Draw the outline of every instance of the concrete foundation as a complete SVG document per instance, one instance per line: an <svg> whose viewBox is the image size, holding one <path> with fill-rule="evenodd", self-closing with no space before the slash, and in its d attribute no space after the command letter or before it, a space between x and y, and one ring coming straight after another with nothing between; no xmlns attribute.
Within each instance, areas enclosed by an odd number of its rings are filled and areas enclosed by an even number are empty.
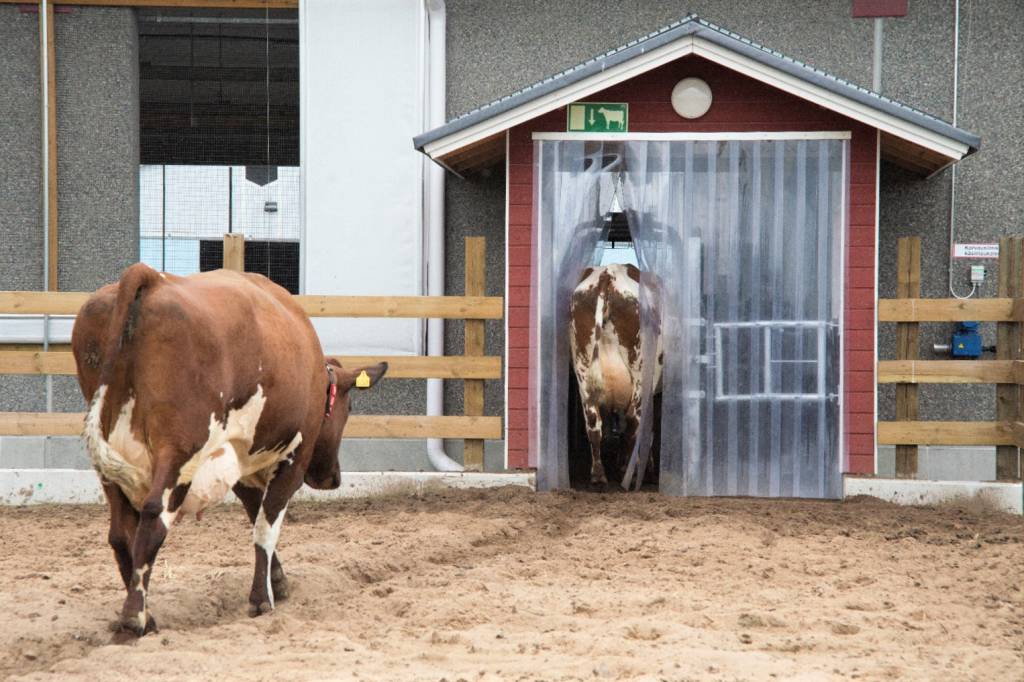
<svg viewBox="0 0 1024 682"><path fill-rule="evenodd" d="M292 499L303 500L327 500L349 497L379 496L393 494L421 494L427 491L449 488L485 488L518 485L535 489L535 475L531 473L378 472L343 472L341 484L337 490L320 491L302 487ZM20 506L34 504L103 504L105 500L98 477L93 471L73 470L23 470L0 470L0 505ZM233 494L229 493L224 502L233 503L238 501Z"/></svg>

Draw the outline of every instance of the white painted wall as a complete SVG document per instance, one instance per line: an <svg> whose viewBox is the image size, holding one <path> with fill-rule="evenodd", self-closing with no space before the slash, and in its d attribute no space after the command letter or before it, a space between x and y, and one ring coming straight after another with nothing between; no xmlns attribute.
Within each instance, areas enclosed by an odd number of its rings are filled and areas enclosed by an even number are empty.
<svg viewBox="0 0 1024 682"><path fill-rule="evenodd" d="M302 287L305 294L358 295L423 295L423 237L422 218L423 158L413 147L412 138L424 130L424 51L425 11L421 0L300 0L300 72L302 207ZM423 345L422 320L314 319L326 353L351 354L421 354Z"/></svg>

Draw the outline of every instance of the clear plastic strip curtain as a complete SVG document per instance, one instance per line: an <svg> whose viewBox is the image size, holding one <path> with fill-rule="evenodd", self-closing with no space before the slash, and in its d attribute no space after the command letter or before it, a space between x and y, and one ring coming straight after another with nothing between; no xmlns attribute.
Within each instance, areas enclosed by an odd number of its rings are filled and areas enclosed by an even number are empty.
<svg viewBox="0 0 1024 682"><path fill-rule="evenodd" d="M830 139L625 142L624 200L641 269L641 322L645 353L644 372L644 404L651 404L654 339L661 333L665 351L662 387L660 490L670 495L733 495L835 498L842 496L839 444L843 240L846 218L848 142ZM642 472L644 451L654 424L646 409L634 459Z"/></svg>
<svg viewBox="0 0 1024 682"><path fill-rule="evenodd" d="M613 175L621 170L622 156L609 151L602 142L571 141L535 141L534 171L535 175L531 294L529 406L529 463L538 468L538 489L544 490L569 488L567 414L570 366L569 329L571 296L584 270L600 256L599 247L607 232L604 216L612 202Z"/></svg>
<svg viewBox="0 0 1024 682"><path fill-rule="evenodd" d="M568 488L566 413L569 368L568 329L570 294L601 240L609 174L621 172L624 202L641 269L641 313L644 354L644 405L652 405L654 361L659 334L664 352L661 419L645 408L630 472L642 472L654 428L660 427L660 490L670 495L734 495L836 498L842 494L839 444L843 239L846 223L848 142L840 139L779 139L773 140L580 142L547 140L535 143L534 261L531 305L530 454L542 490Z"/></svg>

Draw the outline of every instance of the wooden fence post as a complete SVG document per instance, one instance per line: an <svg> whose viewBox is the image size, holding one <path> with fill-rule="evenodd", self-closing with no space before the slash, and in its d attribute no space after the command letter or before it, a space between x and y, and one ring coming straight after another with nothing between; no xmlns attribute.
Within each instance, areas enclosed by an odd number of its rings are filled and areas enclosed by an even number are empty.
<svg viewBox="0 0 1024 682"><path fill-rule="evenodd" d="M482 237L467 237L465 251L465 296L485 296L486 250L486 240ZM464 384L464 412L466 416L482 416L484 412L484 379L465 379ZM485 320L475 320L465 319L465 356L484 356ZM464 444L464 469L468 471L484 471L484 441L479 439L465 439Z"/></svg>
<svg viewBox="0 0 1024 682"><path fill-rule="evenodd" d="M1024 268L1022 264L1022 251L1024 240L1018 237L1002 237L999 244L998 279L998 297L1003 298L1021 298L1024 293ZM997 360L1019 360L1021 356L1021 322L998 322L997 327ZM996 384L996 421L1007 423L1019 420L1020 408L1020 385L1014 384ZM1019 469L1020 449L1013 445L1001 445L996 447L996 480L1019 480L1021 475Z"/></svg>
<svg viewBox="0 0 1024 682"><path fill-rule="evenodd" d="M919 237L899 239L898 254L898 298L920 298L920 254L921 242ZM916 360L920 359L919 344L919 322L899 322L897 326L897 360ZM917 384L897 383L896 388L896 421L917 421L919 396ZM918 471L918 445L896 445L896 465L895 470L897 478L916 478Z"/></svg>
<svg viewBox="0 0 1024 682"><path fill-rule="evenodd" d="M244 272L244 235L235 233L224 234L223 262L222 269Z"/></svg>

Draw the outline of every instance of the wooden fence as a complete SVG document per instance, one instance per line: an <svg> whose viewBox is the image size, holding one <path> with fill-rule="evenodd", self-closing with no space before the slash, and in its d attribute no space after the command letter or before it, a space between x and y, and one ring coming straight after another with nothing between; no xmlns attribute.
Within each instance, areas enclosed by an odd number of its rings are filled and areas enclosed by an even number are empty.
<svg viewBox="0 0 1024 682"><path fill-rule="evenodd" d="M484 379L502 379L502 357L484 355L484 320L503 318L504 306L503 297L485 297L485 239L471 236L466 241L466 295L461 297L329 296L304 295L294 297L310 317L440 318L465 320L465 355L438 357L416 356L334 356L345 366L358 366L387 361L390 367L384 379L407 378L463 379L465 387L464 416L351 415L344 432L347 438L438 438L461 439L465 441L464 463L466 470L483 470L483 440L503 438L501 418L483 416ZM69 345L51 345L48 353L39 346L22 345L0 346L0 374L31 374L76 375L76 368ZM0 314L75 315L91 293L0 292ZM0 413L0 435L81 435L85 413ZM242 270L244 253L241 235L225 235L224 267Z"/></svg>
<svg viewBox="0 0 1024 682"><path fill-rule="evenodd" d="M1022 411L1021 388L1024 383L1024 363L1021 353L1024 312L1024 238L1000 238L998 273L998 299L920 299L920 238L899 239L898 270L898 298L878 300L878 322L897 322L897 360L877 363L877 382L896 384L896 421L877 423L877 443L896 445L896 475L900 478L914 478L918 472L918 445L955 445L996 446L996 477L1000 480L1020 480L1022 462L1020 448L1024 447L1024 415ZM918 421L918 385L924 383L958 384L967 383L996 383L996 414L993 422L948 422ZM997 352L995 360L919 360L919 322L981 321L997 323Z"/></svg>

